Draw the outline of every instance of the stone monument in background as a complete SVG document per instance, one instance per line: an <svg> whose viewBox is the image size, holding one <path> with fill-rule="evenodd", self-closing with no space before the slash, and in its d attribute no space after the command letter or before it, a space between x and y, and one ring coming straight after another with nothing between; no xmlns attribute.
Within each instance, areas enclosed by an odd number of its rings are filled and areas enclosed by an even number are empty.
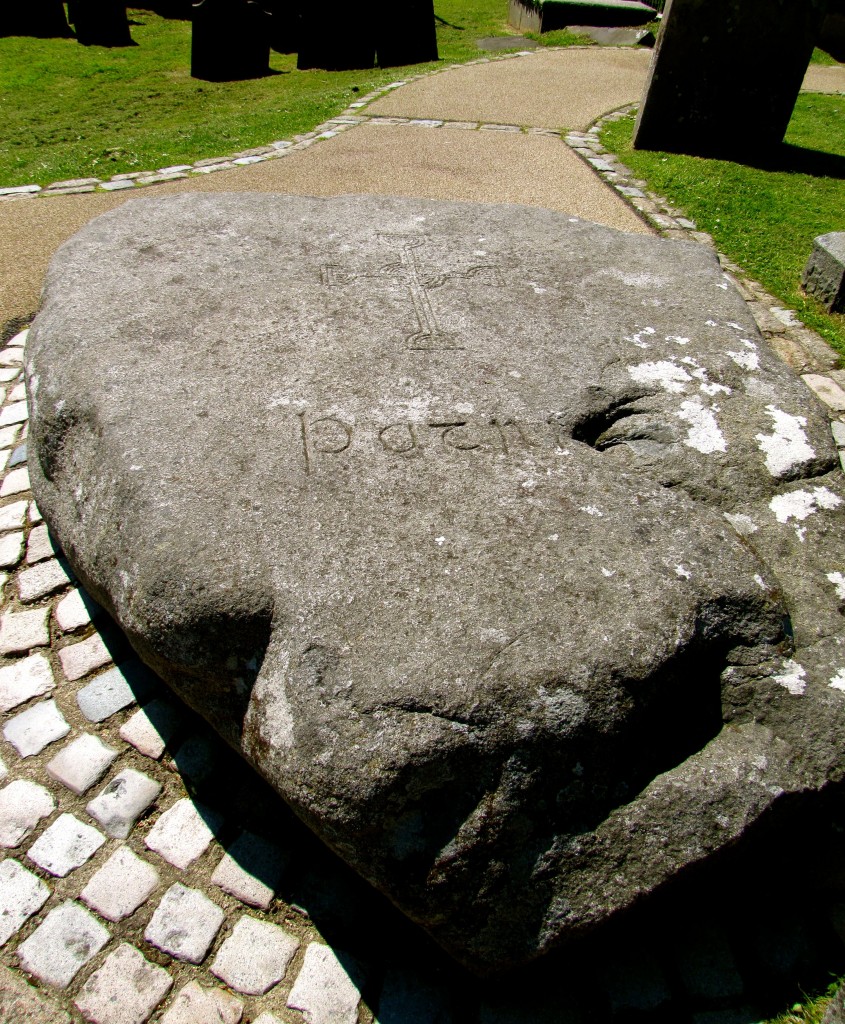
<svg viewBox="0 0 845 1024"><path fill-rule="evenodd" d="M18 2L13 1L2 5L0 12L0 37L15 36L26 36L39 38L66 37L73 36L65 16L64 3L60 0L22 0Z"/></svg>
<svg viewBox="0 0 845 1024"><path fill-rule="evenodd" d="M257 0L198 0L193 6L191 60L191 77L209 81L234 81L261 77L269 73L270 33L270 18L263 4Z"/></svg>
<svg viewBox="0 0 845 1024"><path fill-rule="evenodd" d="M828 0L668 0L634 134L634 148L730 158L756 158L781 143L828 7Z"/></svg>
<svg viewBox="0 0 845 1024"><path fill-rule="evenodd" d="M86 46L91 45L110 47L133 46L125 3L120 0L73 0L69 5L69 16L75 30L79 43Z"/></svg>

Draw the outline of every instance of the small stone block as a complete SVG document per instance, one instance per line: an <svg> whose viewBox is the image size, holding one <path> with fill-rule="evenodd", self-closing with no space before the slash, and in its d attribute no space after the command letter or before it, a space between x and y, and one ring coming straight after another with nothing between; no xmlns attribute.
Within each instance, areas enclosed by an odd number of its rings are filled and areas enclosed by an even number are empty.
<svg viewBox="0 0 845 1024"><path fill-rule="evenodd" d="M26 603L40 599L72 582L72 576L65 564L57 559L50 559L22 571L18 577L18 584L20 599Z"/></svg>
<svg viewBox="0 0 845 1024"><path fill-rule="evenodd" d="M222 826L224 818L220 815L185 798L178 801L161 815L145 839L146 846L182 871L204 853L214 836Z"/></svg>
<svg viewBox="0 0 845 1024"><path fill-rule="evenodd" d="M30 502L29 505L28 517L31 524L36 524L44 520L35 502Z"/></svg>
<svg viewBox="0 0 845 1024"><path fill-rule="evenodd" d="M28 538L26 559L28 564L33 564L57 555L58 549L45 523L32 529Z"/></svg>
<svg viewBox="0 0 845 1024"><path fill-rule="evenodd" d="M40 820L53 812L55 805L52 795L43 787L28 780L20 779L10 783L0 791L0 846L7 848L17 847L34 829Z"/></svg>
<svg viewBox="0 0 845 1024"><path fill-rule="evenodd" d="M86 639L62 648L59 652L59 658L64 674L68 680L74 681L107 664L112 661L111 653L99 634L95 633Z"/></svg>
<svg viewBox="0 0 845 1024"><path fill-rule="evenodd" d="M845 447L845 423L838 421L834 421L831 425L832 432L834 440L838 447Z"/></svg>
<svg viewBox="0 0 845 1024"><path fill-rule="evenodd" d="M52 191L58 189L63 189L76 188L100 184L100 179L93 177L72 179L52 183L46 187L45 191Z"/></svg>
<svg viewBox="0 0 845 1024"><path fill-rule="evenodd" d="M44 870L57 877L64 877L88 861L105 842L105 837L96 829L80 821L73 814L65 813L57 818L34 843L27 853L27 857Z"/></svg>
<svg viewBox="0 0 845 1024"><path fill-rule="evenodd" d="M223 911L198 890L190 889L178 883L169 888L153 915L145 932L145 939L161 950L178 959L197 964L203 960L224 920Z"/></svg>
<svg viewBox="0 0 845 1024"><path fill-rule="evenodd" d="M38 193L42 190L40 185L33 184L13 187L0 188L0 196L26 195Z"/></svg>
<svg viewBox="0 0 845 1024"><path fill-rule="evenodd" d="M806 291L814 296L831 312L845 312L845 232L831 232L814 239L814 247L803 274L802 283Z"/></svg>
<svg viewBox="0 0 845 1024"><path fill-rule="evenodd" d="M8 463L8 468L11 469L26 464L28 456L28 447L26 443L20 445L13 451Z"/></svg>
<svg viewBox="0 0 845 1024"><path fill-rule="evenodd" d="M0 532L20 529L23 527L26 515L27 505L27 501L17 501L4 506L0 510Z"/></svg>
<svg viewBox="0 0 845 1024"><path fill-rule="evenodd" d="M155 687L155 680L149 671L138 662L132 661L122 664L99 675L90 683L81 689L77 695L77 703L82 713L89 721L96 722L104 721L119 711L145 698Z"/></svg>
<svg viewBox="0 0 845 1024"><path fill-rule="evenodd" d="M16 532L7 534L0 539L0 568L10 568L16 565L20 561L23 551L23 532Z"/></svg>
<svg viewBox="0 0 845 1024"><path fill-rule="evenodd" d="M135 187L133 180L121 180L119 181L111 181L103 183L99 186L100 190L109 192L130 189Z"/></svg>
<svg viewBox="0 0 845 1024"><path fill-rule="evenodd" d="M70 729L55 701L49 700L38 704L17 715L6 723L3 729L3 735L15 748L21 757L31 756L39 753L51 743L67 735Z"/></svg>
<svg viewBox="0 0 845 1024"><path fill-rule="evenodd" d="M156 799L161 791L161 785L144 774L128 767L116 775L96 798L87 805L86 811L99 822L108 834L115 838L126 839L138 819Z"/></svg>
<svg viewBox="0 0 845 1024"><path fill-rule="evenodd" d="M310 1024L356 1024L358 1017L358 1004L361 998L357 982L361 971L349 964L356 977L356 982L351 978L347 969L329 947L318 943L312 943L307 947L303 965L287 1000L287 1006L303 1013Z"/></svg>
<svg viewBox="0 0 845 1024"><path fill-rule="evenodd" d="M136 948L123 942L88 979L75 1000L75 1004L87 1019L98 1024L143 1024L163 999L174 983L165 969L149 962Z"/></svg>
<svg viewBox="0 0 845 1024"><path fill-rule="evenodd" d="M90 880L79 898L103 917L114 922L124 919L133 913L148 899L158 884L160 876L154 867L134 854L128 847L121 846Z"/></svg>
<svg viewBox="0 0 845 1024"><path fill-rule="evenodd" d="M60 629L65 632L70 632L89 624L102 610L98 604L80 587L72 590L57 603L55 610L55 618Z"/></svg>
<svg viewBox="0 0 845 1024"><path fill-rule="evenodd" d="M39 911L50 895L50 890L44 882L25 868L16 860L8 859L0 863L0 946L4 945L22 926L31 916Z"/></svg>
<svg viewBox="0 0 845 1024"><path fill-rule="evenodd" d="M216 758L216 743L208 737L201 735L194 735L189 737L180 745L173 758L175 764L181 776L190 780L195 786L199 786L210 777L214 769Z"/></svg>
<svg viewBox="0 0 845 1024"><path fill-rule="evenodd" d="M182 717L176 708L162 700L153 700L143 708L138 710L119 730L120 737L135 747L141 753L153 759L159 759L181 723Z"/></svg>
<svg viewBox="0 0 845 1024"><path fill-rule="evenodd" d="M210 968L211 972L235 991L250 995L262 995L283 979L288 967L300 944L296 938L277 925L244 916L236 924L231 934L222 944Z"/></svg>
<svg viewBox="0 0 845 1024"><path fill-rule="evenodd" d="M66 988L82 967L92 959L109 940L109 933L91 914L75 903L68 901L53 909L35 931L17 950L22 968L47 984L60 988Z"/></svg>
<svg viewBox="0 0 845 1024"><path fill-rule="evenodd" d="M243 1011L243 1003L235 997L220 989L202 987L196 981L192 981L180 990L168 1011L161 1018L158 1024L239 1024Z"/></svg>
<svg viewBox="0 0 845 1024"><path fill-rule="evenodd" d="M243 833L231 845L213 873L211 881L225 891L245 903L266 910L272 901L287 859L280 848L264 839L250 833Z"/></svg>
<svg viewBox="0 0 845 1024"><path fill-rule="evenodd" d="M49 693L55 686L51 665L43 654L35 654L0 669L0 710L6 712L34 697Z"/></svg>
<svg viewBox="0 0 845 1024"><path fill-rule="evenodd" d="M36 647L49 645L50 641L48 619L50 607L43 607L31 611L15 612L7 611L0 619L0 654L24 653Z"/></svg>
<svg viewBox="0 0 845 1024"><path fill-rule="evenodd" d="M89 734L82 734L57 754L46 766L47 774L79 796L100 780L119 753L108 746L97 737Z"/></svg>
<svg viewBox="0 0 845 1024"><path fill-rule="evenodd" d="M845 412L845 391L831 378L817 374L803 374L802 378L809 388L830 408L837 412Z"/></svg>

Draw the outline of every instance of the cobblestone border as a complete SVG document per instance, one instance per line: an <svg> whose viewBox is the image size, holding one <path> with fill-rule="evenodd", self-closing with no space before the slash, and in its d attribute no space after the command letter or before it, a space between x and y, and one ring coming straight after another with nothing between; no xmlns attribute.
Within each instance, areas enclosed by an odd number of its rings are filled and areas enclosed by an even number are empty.
<svg viewBox="0 0 845 1024"><path fill-rule="evenodd" d="M630 104L600 117L586 132L568 131L563 141L630 205L648 225L664 237L706 245L714 251L727 277L742 295L760 331L780 358L790 366L821 401L828 411L833 437L838 449L841 468L845 473L845 370L839 368L842 359L821 336L804 325L793 310L781 306L778 299L747 275L745 271L717 249L711 235L698 229L695 223L663 197L649 190L646 182L636 178L633 171L602 145L599 134L606 125L633 114L640 104Z"/></svg>

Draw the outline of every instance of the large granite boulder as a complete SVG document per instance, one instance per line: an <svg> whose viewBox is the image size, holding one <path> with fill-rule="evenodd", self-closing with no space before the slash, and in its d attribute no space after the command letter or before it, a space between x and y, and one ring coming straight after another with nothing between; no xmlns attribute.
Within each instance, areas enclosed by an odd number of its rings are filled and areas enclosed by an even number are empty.
<svg viewBox="0 0 845 1024"><path fill-rule="evenodd" d="M334 199L220 194L134 201L92 222L56 254L27 349L33 487L41 508L83 583L114 615L141 656L238 748L321 837L463 962L482 971L526 960L631 906L680 872L731 846L763 816L841 777L845 715L843 485L825 416L803 384L773 356L712 254L698 246L619 232L539 209L355 197Z"/></svg>

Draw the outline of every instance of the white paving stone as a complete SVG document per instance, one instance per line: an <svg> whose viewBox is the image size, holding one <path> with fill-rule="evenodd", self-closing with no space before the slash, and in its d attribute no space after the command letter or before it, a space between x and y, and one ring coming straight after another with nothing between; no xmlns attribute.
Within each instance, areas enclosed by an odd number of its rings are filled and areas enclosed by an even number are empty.
<svg viewBox="0 0 845 1024"><path fill-rule="evenodd" d="M63 564L56 559L50 559L28 568L20 572L17 579L20 599L27 603L40 599L67 585L72 578L69 572Z"/></svg>
<svg viewBox="0 0 845 1024"><path fill-rule="evenodd" d="M22 943L17 952L23 968L44 982L59 988L66 988L82 967L92 959L109 940L109 932L89 912L75 903L68 901L53 909L29 938Z"/></svg>
<svg viewBox="0 0 845 1024"><path fill-rule="evenodd" d="M127 668L121 666L112 668L101 674L80 690L77 695L77 703L84 716L91 722L101 722L136 702L138 694L146 693L146 684L136 678L131 684Z"/></svg>
<svg viewBox="0 0 845 1024"><path fill-rule="evenodd" d="M7 383L12 381L19 377L21 371L19 366L14 366L8 367L0 363L0 381Z"/></svg>
<svg viewBox="0 0 845 1024"><path fill-rule="evenodd" d="M35 654L0 669L0 710L6 712L34 697L43 695L51 691L55 685L51 667L46 657L41 654Z"/></svg>
<svg viewBox="0 0 845 1024"><path fill-rule="evenodd" d="M287 859L278 846L250 833L243 833L231 845L217 866L211 878L212 883L247 904L266 910L272 901Z"/></svg>
<svg viewBox="0 0 845 1024"><path fill-rule="evenodd" d="M33 564L54 556L58 553L58 549L45 523L32 528L28 538L26 560L28 564Z"/></svg>
<svg viewBox="0 0 845 1024"><path fill-rule="evenodd" d="M115 838L127 838L132 828L140 816L150 807L161 791L161 785L153 779L134 769L127 768L117 774L98 796L87 805L86 811L98 821L109 835Z"/></svg>
<svg viewBox="0 0 845 1024"><path fill-rule="evenodd" d="M81 588L74 588L57 603L55 610L56 623L63 632L70 632L89 624L102 610L98 604Z"/></svg>
<svg viewBox="0 0 845 1024"><path fill-rule="evenodd" d="M197 964L204 959L224 920L223 911L200 891L175 883L165 894L150 920L144 935L146 940L175 958Z"/></svg>
<svg viewBox="0 0 845 1024"><path fill-rule="evenodd" d="M10 339L6 346L10 348L16 347L21 348L25 347L29 332L29 328L24 328Z"/></svg>
<svg viewBox="0 0 845 1024"><path fill-rule="evenodd" d="M119 921L130 915L148 899L158 884L160 876L154 867L136 855L127 846L121 846L91 879L79 897L89 906L110 921Z"/></svg>
<svg viewBox="0 0 845 1024"><path fill-rule="evenodd" d="M30 489L30 483L28 469L24 466L11 471L6 475L0 488L0 498L25 492Z"/></svg>
<svg viewBox="0 0 845 1024"><path fill-rule="evenodd" d="M845 412L845 390L831 378L817 374L804 374L802 378L809 388L827 405L836 412Z"/></svg>
<svg viewBox="0 0 845 1024"><path fill-rule="evenodd" d="M189 800L185 798L178 801L161 815L145 839L147 847L157 853L170 863L183 870L204 853L214 836L220 829L223 823L222 816Z"/></svg>
<svg viewBox="0 0 845 1024"><path fill-rule="evenodd" d="M55 701L49 700L38 704L22 712L7 722L3 728L3 734L7 741L12 744L22 757L32 756L39 753L51 743L67 735L70 729Z"/></svg>
<svg viewBox="0 0 845 1024"><path fill-rule="evenodd" d="M46 646L50 644L49 619L50 608L46 606L34 610L18 612L6 611L0 619L0 654L24 653L36 647Z"/></svg>
<svg viewBox="0 0 845 1024"><path fill-rule="evenodd" d="M43 787L26 779L20 779L11 782L0 791L0 846L10 848L18 846L34 829L42 819L52 813L56 804L51 794Z"/></svg>
<svg viewBox="0 0 845 1024"><path fill-rule="evenodd" d="M42 521L43 518L38 507L34 501L29 504L28 518L31 524L36 524Z"/></svg>
<svg viewBox="0 0 845 1024"><path fill-rule="evenodd" d="M165 969L149 962L140 952L128 943L122 943L86 981L74 1003L86 1018L96 1024L143 1024L161 1002L174 983Z"/></svg>
<svg viewBox="0 0 845 1024"><path fill-rule="evenodd" d="M181 723L183 717L175 707L162 700L154 700L137 711L119 730L120 737L132 745L148 758L159 759Z"/></svg>
<svg viewBox="0 0 845 1024"><path fill-rule="evenodd" d="M26 519L27 505L27 501L16 501L0 507L0 532L22 528Z"/></svg>
<svg viewBox="0 0 845 1024"><path fill-rule="evenodd" d="M27 404L25 400L8 405L0 411L0 427L22 423L28 419Z"/></svg>
<svg viewBox="0 0 845 1024"><path fill-rule="evenodd" d="M242 1001L222 990L214 988L204 988L195 981L191 981L180 990L169 1009L160 1019L159 1024L239 1024L243 1011Z"/></svg>
<svg viewBox="0 0 845 1024"><path fill-rule="evenodd" d="M8 774L8 769L1 757L0 759L0 781L4 780Z"/></svg>
<svg viewBox="0 0 845 1024"><path fill-rule="evenodd" d="M10 391L7 397L8 401L13 402L26 401L26 389L25 384L22 380Z"/></svg>
<svg viewBox="0 0 845 1024"><path fill-rule="evenodd" d="M59 657L65 677L70 681L74 681L111 662L112 658L111 653L98 633L94 633L92 636L63 648L59 651Z"/></svg>
<svg viewBox="0 0 845 1024"><path fill-rule="evenodd" d="M311 943L306 950L304 962L287 1001L287 1007L301 1011L309 1024L356 1024L358 1017L357 1009L360 998L358 987L333 951L323 944Z"/></svg>
<svg viewBox="0 0 845 1024"><path fill-rule="evenodd" d="M107 745L98 737L88 734L82 734L59 752L46 766L46 771L52 778L61 783L77 795L80 795L100 780L119 753Z"/></svg>
<svg viewBox="0 0 845 1024"><path fill-rule="evenodd" d="M280 927L271 923L244 916L235 925L231 934L222 944L210 968L211 972L237 992L249 995L263 995L283 979L290 963L300 945L299 940Z"/></svg>
<svg viewBox="0 0 845 1024"><path fill-rule="evenodd" d="M20 560L23 550L23 532L8 533L0 538L0 568L10 568L15 566Z"/></svg>
<svg viewBox="0 0 845 1024"><path fill-rule="evenodd" d="M57 877L64 877L88 861L105 842L105 837L96 829L80 821L73 814L63 813L51 824L29 849L27 857L44 870Z"/></svg>
<svg viewBox="0 0 845 1024"><path fill-rule="evenodd" d="M8 859L0 863L0 946L4 945L22 926L31 916L39 911L51 894L48 886L14 859Z"/></svg>

